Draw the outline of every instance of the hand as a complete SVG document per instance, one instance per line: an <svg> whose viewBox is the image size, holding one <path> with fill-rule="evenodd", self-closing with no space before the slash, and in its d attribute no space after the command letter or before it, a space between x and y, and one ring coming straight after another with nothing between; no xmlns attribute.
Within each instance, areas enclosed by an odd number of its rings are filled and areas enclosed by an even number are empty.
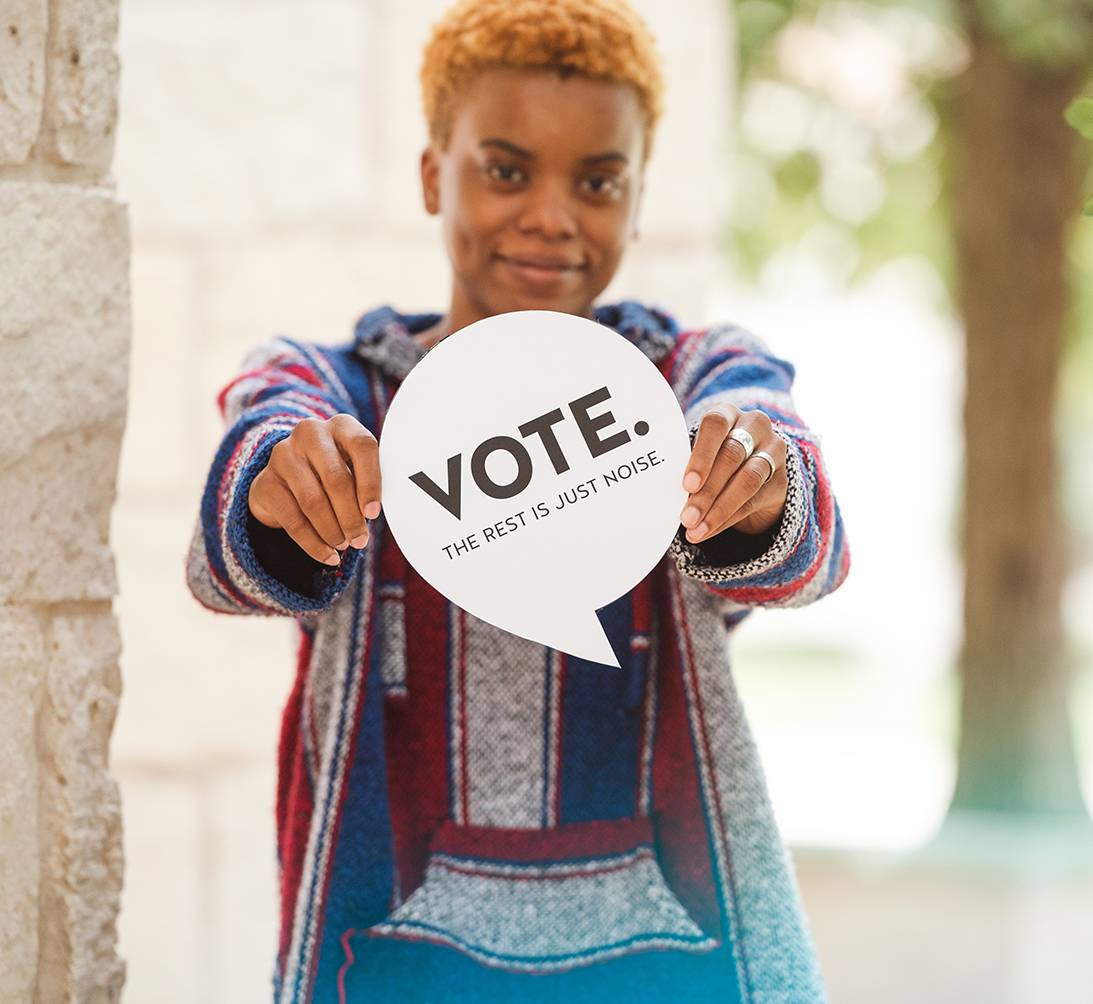
<svg viewBox="0 0 1093 1004"><path fill-rule="evenodd" d="M274 446L267 466L253 479L248 496L249 510L259 522L271 527L281 527L314 560L333 565L340 564L338 551L350 546L363 549L370 535L365 518L375 519L380 513L380 473L377 442L373 434L351 415L340 413L325 421L315 418L302 419L289 436Z"/></svg>
<svg viewBox="0 0 1093 1004"><path fill-rule="evenodd" d="M786 444L774 431L769 417L759 409L745 412L727 404L706 414L700 423L683 483L690 495L679 520L687 529L686 540L696 544L733 527L748 534L759 534L781 519L787 495ZM734 427L744 428L754 438L756 450L762 449L771 454L777 466L773 476L765 459L752 457L745 461L745 447L727 436Z"/></svg>

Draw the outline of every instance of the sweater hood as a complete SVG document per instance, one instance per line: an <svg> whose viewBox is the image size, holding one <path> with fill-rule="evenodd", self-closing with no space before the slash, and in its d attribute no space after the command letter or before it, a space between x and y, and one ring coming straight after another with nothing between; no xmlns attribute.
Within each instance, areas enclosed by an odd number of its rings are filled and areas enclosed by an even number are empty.
<svg viewBox="0 0 1093 1004"><path fill-rule="evenodd" d="M354 351L393 378L402 380L427 351L413 336L436 323L444 315L437 313L401 313L386 303L361 315L354 328ZM656 364L673 349L680 330L676 319L666 311L630 300L593 307L593 319L612 328L629 340Z"/></svg>

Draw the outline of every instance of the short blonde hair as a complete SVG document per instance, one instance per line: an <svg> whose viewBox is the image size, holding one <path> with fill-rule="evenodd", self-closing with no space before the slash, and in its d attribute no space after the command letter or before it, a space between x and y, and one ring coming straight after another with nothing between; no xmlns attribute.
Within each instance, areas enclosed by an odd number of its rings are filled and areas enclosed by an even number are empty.
<svg viewBox="0 0 1093 1004"><path fill-rule="evenodd" d="M650 153L655 128L662 112L664 81L655 39L644 21L624 0L458 0L435 25L424 51L420 74L424 110L430 138L443 149L449 144L455 103L463 87L480 71L490 66L534 69L549 68L632 85L636 88L645 120L645 159Z"/></svg>

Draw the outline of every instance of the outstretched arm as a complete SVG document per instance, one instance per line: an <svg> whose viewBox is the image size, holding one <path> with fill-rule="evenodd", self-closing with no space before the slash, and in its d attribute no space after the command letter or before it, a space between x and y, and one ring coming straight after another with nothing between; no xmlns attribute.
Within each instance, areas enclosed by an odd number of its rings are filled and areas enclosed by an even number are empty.
<svg viewBox="0 0 1093 1004"><path fill-rule="evenodd" d="M666 373L679 399L695 442L707 414L706 427L730 425L714 417L721 413L753 428L768 426L784 445L784 501L772 510L747 515L717 533L724 512L710 521L712 532L697 542L688 539L690 528L681 526L669 549L682 574L699 581L724 600L726 615L760 606L804 606L837 589L849 572L850 554L839 507L834 497L820 450L820 437L809 429L797 413L790 394L795 372L792 364L774 355L761 339L739 327L724 325L683 333L666 365ZM743 482L764 469L763 462L754 459L743 473ZM719 463L724 466L738 446L729 442ZM761 412L765 420L745 422L749 413ZM742 453L730 462L739 467Z"/></svg>
<svg viewBox="0 0 1093 1004"><path fill-rule="evenodd" d="M247 501L253 482L269 466L275 446L289 438L302 421L325 422L336 416L359 420L351 398L328 357L320 347L278 336L261 344L244 358L243 370L221 390L217 402L228 427L209 470L187 560L187 583L193 595L208 608L225 613L298 616L316 613L329 606L345 587L356 568L361 551L349 546L332 565L309 555L284 529L259 522Z"/></svg>

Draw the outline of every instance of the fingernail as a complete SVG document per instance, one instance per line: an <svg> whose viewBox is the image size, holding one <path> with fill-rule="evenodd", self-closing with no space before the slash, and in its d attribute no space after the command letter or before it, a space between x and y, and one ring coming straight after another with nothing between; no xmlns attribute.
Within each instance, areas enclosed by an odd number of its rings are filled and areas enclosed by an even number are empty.
<svg viewBox="0 0 1093 1004"><path fill-rule="evenodd" d="M362 534L350 540L350 545L356 549L360 549L364 547L368 539L368 534Z"/></svg>
<svg viewBox="0 0 1093 1004"><path fill-rule="evenodd" d="M364 510L364 515L370 519L375 519L379 514L381 507L381 505L379 501L374 500L367 504Z"/></svg>
<svg viewBox="0 0 1093 1004"><path fill-rule="evenodd" d="M690 505L683 510L680 521L686 527L692 527L698 520L701 514L699 509L696 506Z"/></svg>
<svg viewBox="0 0 1093 1004"><path fill-rule="evenodd" d="M683 484L684 489L692 493L698 489L701 483L700 475L696 472L692 471L687 474L684 479Z"/></svg>
<svg viewBox="0 0 1093 1004"><path fill-rule="evenodd" d="M339 565L342 557L335 552L331 554L331 555L324 559L324 563L331 565Z"/></svg>
<svg viewBox="0 0 1093 1004"><path fill-rule="evenodd" d="M707 524L703 522L689 532L687 536L692 542L696 542L700 540L705 536L709 529Z"/></svg>

